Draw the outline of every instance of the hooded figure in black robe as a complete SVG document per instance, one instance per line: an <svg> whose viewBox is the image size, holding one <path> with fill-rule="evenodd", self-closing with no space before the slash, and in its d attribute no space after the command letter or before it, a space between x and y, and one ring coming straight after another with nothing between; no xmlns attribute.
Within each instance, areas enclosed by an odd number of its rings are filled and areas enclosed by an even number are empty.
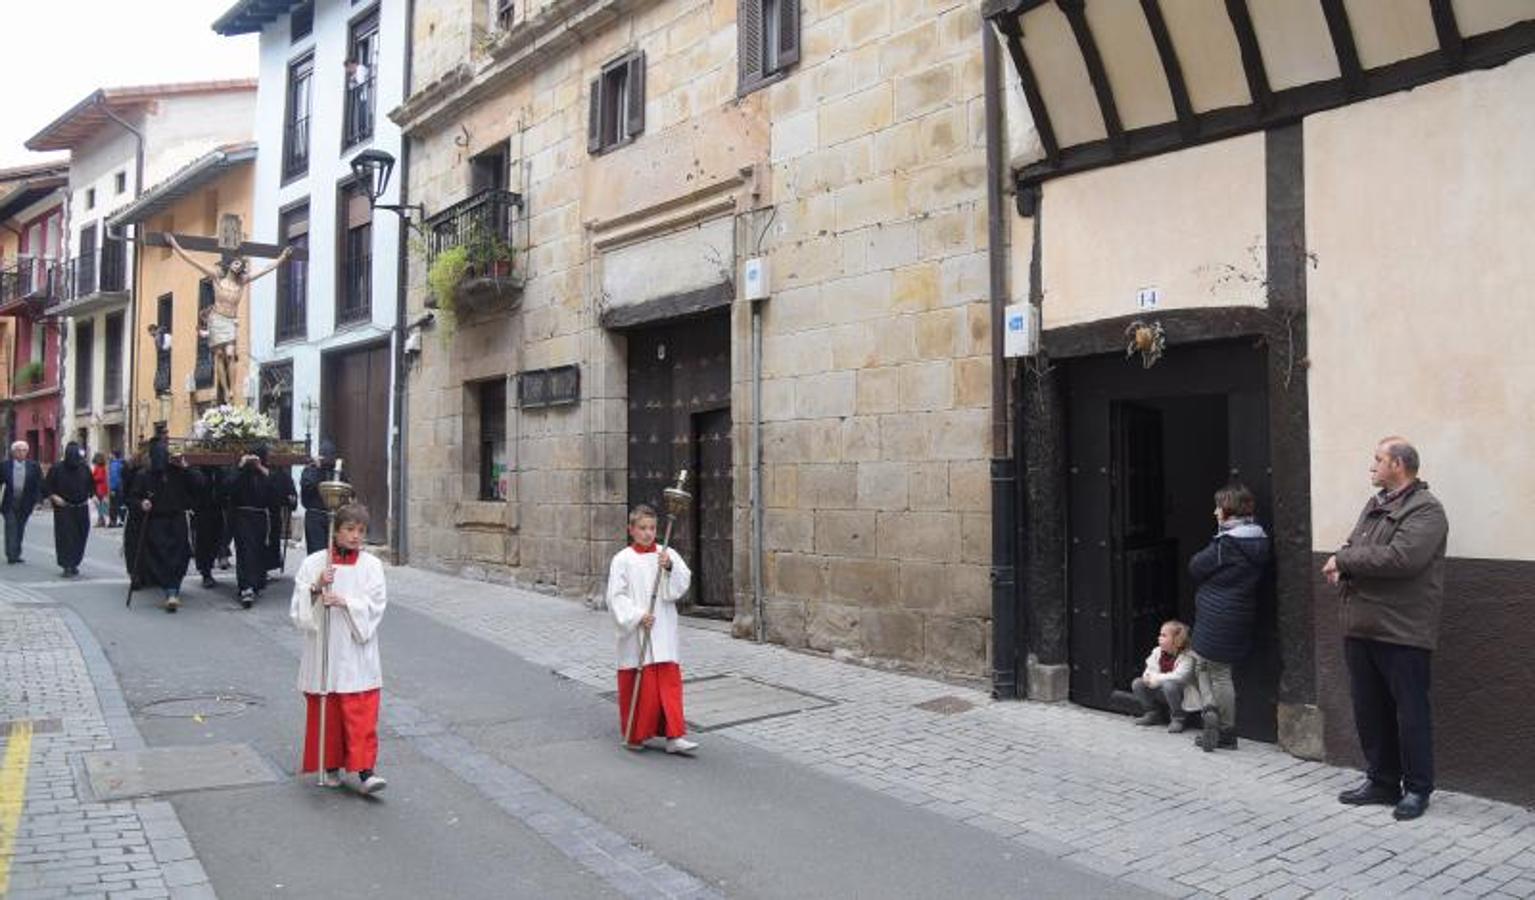
<svg viewBox="0 0 1535 900"><path fill-rule="evenodd" d="M268 543L272 522L272 508L277 505L274 493L275 482L266 464L268 454L265 446L260 446L255 453L243 456L237 465L226 472L223 480L224 498L228 512L227 522L232 533L236 560L236 575L241 605L250 608L259 592L265 588L267 580Z"/></svg>
<svg viewBox="0 0 1535 900"><path fill-rule="evenodd" d="M302 472L300 482L301 499L305 510L304 526L307 554L313 554L326 548L329 538L330 513L326 508L318 487L319 483L336 479L335 466L336 447L329 439L322 439L319 446L319 454Z"/></svg>
<svg viewBox="0 0 1535 900"><path fill-rule="evenodd" d="M66 577L78 576L78 565L83 558L90 527L89 505L94 495L94 483L82 449L77 442L69 442L66 447L63 460L51 468L45 479L44 491L53 507L53 522L57 562Z"/></svg>
<svg viewBox="0 0 1535 900"><path fill-rule="evenodd" d="M138 576L141 583L160 587L165 595L164 609L173 613L179 608L181 587L191 556L188 515L205 486L201 473L188 469L180 456L172 458L164 441L156 440L150 444L148 467L136 476L129 492L130 506L144 514L140 526L144 531Z"/></svg>
<svg viewBox="0 0 1535 900"><path fill-rule="evenodd" d="M122 483L121 496L124 507L123 518L123 539L122 550L126 570L131 582L132 591L144 586L137 556L141 553L143 513L137 504L129 502L128 497L140 473L146 469L143 452L136 452L124 462L122 470Z"/></svg>
<svg viewBox="0 0 1535 900"><path fill-rule="evenodd" d="M272 466L269 475L271 504L267 542L266 571L277 570L280 576L285 566L285 540L291 529L292 514L298 504L298 494L295 489L290 466Z"/></svg>
<svg viewBox="0 0 1535 900"><path fill-rule="evenodd" d="M223 488L217 467L205 466L199 470L205 485L196 498L193 509L192 522L194 537L194 557L197 570L202 574L202 587L209 588L216 586L212 573L218 559L227 555L228 537L225 520Z"/></svg>

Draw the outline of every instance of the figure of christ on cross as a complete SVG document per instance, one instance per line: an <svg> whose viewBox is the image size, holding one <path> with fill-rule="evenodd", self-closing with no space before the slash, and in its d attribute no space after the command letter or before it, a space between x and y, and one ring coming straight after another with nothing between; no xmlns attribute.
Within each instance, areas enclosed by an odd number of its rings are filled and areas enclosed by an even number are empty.
<svg viewBox="0 0 1535 900"><path fill-rule="evenodd" d="M273 250L269 246L240 243L239 217L227 215L220 222L220 235L217 245L210 249L222 255L215 271L191 257L182 246L181 240L194 241L198 244L208 243L206 238L180 239L174 234L155 235L184 261L202 273L213 283L214 303L199 314L199 335L206 337L213 355L214 384L217 403L235 402L232 387L232 367L237 354L238 315L250 283L272 272L294 255L291 247L282 248L273 264L250 275L244 254ZM149 240L152 245L161 241Z"/></svg>

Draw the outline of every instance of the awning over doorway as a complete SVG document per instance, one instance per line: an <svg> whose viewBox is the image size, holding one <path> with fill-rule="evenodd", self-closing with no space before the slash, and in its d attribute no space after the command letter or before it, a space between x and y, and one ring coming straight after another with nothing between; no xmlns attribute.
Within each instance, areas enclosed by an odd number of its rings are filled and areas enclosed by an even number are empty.
<svg viewBox="0 0 1535 900"><path fill-rule="evenodd" d="M1022 184L1292 122L1310 113L1409 88L1473 68L1490 68L1535 50L1535 0L985 0L982 12L1001 34L1040 137L1044 158L1018 170Z"/></svg>

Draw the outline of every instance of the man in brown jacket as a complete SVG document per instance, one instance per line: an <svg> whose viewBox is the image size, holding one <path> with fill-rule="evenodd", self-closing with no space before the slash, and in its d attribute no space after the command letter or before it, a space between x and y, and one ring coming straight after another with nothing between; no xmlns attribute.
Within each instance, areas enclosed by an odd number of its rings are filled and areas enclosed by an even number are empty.
<svg viewBox="0 0 1535 900"><path fill-rule="evenodd" d="M1329 582L1339 587L1342 625L1356 727L1367 764L1368 781L1339 795L1341 803L1394 805L1395 819L1415 819L1427 809L1434 784L1431 711L1429 698L1431 653L1437 644L1441 612L1448 523L1443 507L1418 477L1419 454L1404 438L1388 436L1377 445L1370 471L1372 484L1380 490L1366 504L1347 542L1327 561L1322 570Z"/></svg>

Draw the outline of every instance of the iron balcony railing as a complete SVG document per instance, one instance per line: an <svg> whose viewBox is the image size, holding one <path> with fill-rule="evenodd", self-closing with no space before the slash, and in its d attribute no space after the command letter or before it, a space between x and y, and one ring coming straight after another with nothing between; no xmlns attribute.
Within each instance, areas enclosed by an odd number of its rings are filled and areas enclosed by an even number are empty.
<svg viewBox="0 0 1535 900"><path fill-rule="evenodd" d="M336 320L338 325L367 321L371 315L371 225L364 225L349 230L343 238L345 254L340 267L341 285L336 297Z"/></svg>
<svg viewBox="0 0 1535 900"><path fill-rule="evenodd" d="M375 127L374 80L371 76L367 79L355 84L349 84L345 91L344 134L343 146L349 147L373 137Z"/></svg>
<svg viewBox="0 0 1535 900"><path fill-rule="evenodd" d="M307 173L310 149L309 142L310 120L307 115L289 122L284 134L283 157L283 178L292 178Z"/></svg>
<svg viewBox="0 0 1535 900"><path fill-rule="evenodd" d="M125 242L118 240L108 240L94 253L73 258L64 264L62 299L68 302L101 293L126 292L126 261Z"/></svg>
<svg viewBox="0 0 1535 900"><path fill-rule="evenodd" d="M502 190L488 190L474 194L430 217L425 221L429 256L433 260L438 254L451 248L462 247L467 249L470 262L480 274L497 274L493 271L503 262L509 267L512 259L513 227L523 203L521 194Z"/></svg>
<svg viewBox="0 0 1535 900"><path fill-rule="evenodd" d="M0 305L19 300L38 300L46 302L55 299L59 266L56 261L28 256L20 256L0 267Z"/></svg>

